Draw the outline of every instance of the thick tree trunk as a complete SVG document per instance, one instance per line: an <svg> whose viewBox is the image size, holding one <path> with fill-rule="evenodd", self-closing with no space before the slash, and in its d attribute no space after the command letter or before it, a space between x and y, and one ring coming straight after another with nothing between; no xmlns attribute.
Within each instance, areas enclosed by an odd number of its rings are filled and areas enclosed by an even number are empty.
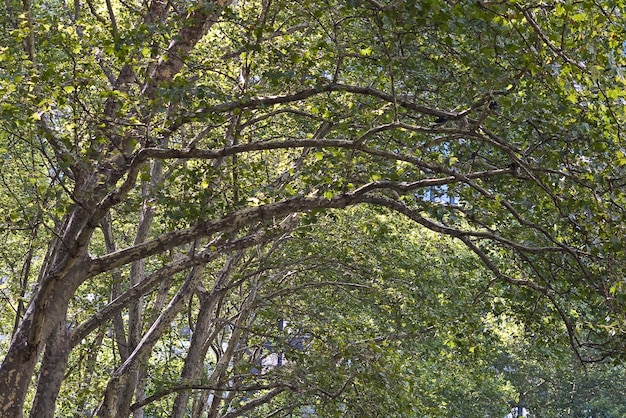
<svg viewBox="0 0 626 418"><path fill-rule="evenodd" d="M56 402L67 365L70 351L70 334L64 315L63 319L57 323L55 329L48 339L46 343L42 365L39 371L39 375L36 394L30 414L30 418L54 418Z"/></svg>
<svg viewBox="0 0 626 418"><path fill-rule="evenodd" d="M115 205L134 184L135 177L130 174L124 187L108 199L102 200L126 172L128 168L125 159L128 155L111 157L105 150L91 148L88 156L94 159L81 166L60 147L56 152L76 164L69 170L74 174L75 188L71 196L78 203L68 215L66 224L61 233L58 248L45 263L53 267L43 276L16 331L0 368L0 417L22 417L25 397L40 355L52 331L64 321L68 303L77 287L86 279L89 269L89 261L86 250L93 231L110 206ZM154 68L144 89L145 97L151 97L157 83L169 80L183 68L183 60L216 21L222 10L230 4L233 0L216 0L211 7L196 8L187 18L188 24L182 24L179 36L171 43L166 55ZM45 379L58 379L67 365L67 351L62 340L49 340L51 352L45 358L42 370L48 370L50 374L39 381L43 384L58 387L58 382L53 383ZM149 20L158 20L166 9L164 2L154 1L150 7ZM105 121L114 117L116 100L111 100L104 109ZM126 83L134 76L130 70L120 75L118 87ZM130 152L129 141L111 147ZM36 390L39 395L37 402L44 402L43 388ZM34 54L34 41L26 48ZM54 363L47 364L48 359L56 359Z"/></svg>
<svg viewBox="0 0 626 418"><path fill-rule="evenodd" d="M64 323L69 301L74 292L87 276L89 269L89 260L85 248L94 228L88 225L90 214L86 205L77 205L69 216L56 249L45 262L52 267L41 279L22 320L12 340L5 358L0 368L0 413L7 417L22 417L27 390L33 376L36 364L47 340L60 323ZM58 343L62 347L62 341L52 342L51 347ZM66 355L62 351L58 353L59 359ZM55 370L50 377L59 375ZM52 371L48 367L44 365L44 370ZM57 354L50 353L53 357Z"/></svg>
<svg viewBox="0 0 626 418"><path fill-rule="evenodd" d="M59 335L52 336L53 331L65 326L65 314L71 296L86 274L85 266L89 263L85 262L77 262L49 294L46 302L38 306L38 294L34 297L10 345L6 356L0 368L0 417L22 418L25 398L38 360L46 340L50 345L49 350L42 368L47 374L39 383L45 386L40 390L57 387L61 382L53 383L54 379L62 379L70 349L64 348L69 342L66 329ZM47 362L53 360L52 364Z"/></svg>
<svg viewBox="0 0 626 418"><path fill-rule="evenodd" d="M127 377L127 375L121 375L119 376L115 376L109 380L105 393L104 399L99 408L97 416L100 417L112 418L117 416L119 400L118 402L119 388L124 385Z"/></svg>
<svg viewBox="0 0 626 418"><path fill-rule="evenodd" d="M22 320L22 331L17 334L10 346L0 370L0 416L7 418L23 418L23 406L26 394L38 357L40 350L38 346L29 345L27 341L27 331L23 328L28 328L29 320Z"/></svg>
<svg viewBox="0 0 626 418"><path fill-rule="evenodd" d="M65 324L65 315L70 297L78 285L86 275L85 264L77 262L63 279L49 292L47 300L40 305L39 295L36 295L29 306L17 332L12 341L6 356L0 368L0 412L7 417L22 417L25 397L45 341L49 338L53 330L56 330L60 323ZM58 356L61 366L68 352L61 351L55 354L49 353L53 357ZM51 351L64 345L62 336L58 341L53 341L51 345ZM57 370L51 374L58 377ZM66 370L64 366L60 375ZM53 369L44 368L49 371Z"/></svg>
<svg viewBox="0 0 626 418"><path fill-rule="evenodd" d="M138 368L134 368L129 370L123 385L119 389L119 393L117 397L116 417L130 417L130 407L135 393L136 387L139 382L139 374L140 370Z"/></svg>

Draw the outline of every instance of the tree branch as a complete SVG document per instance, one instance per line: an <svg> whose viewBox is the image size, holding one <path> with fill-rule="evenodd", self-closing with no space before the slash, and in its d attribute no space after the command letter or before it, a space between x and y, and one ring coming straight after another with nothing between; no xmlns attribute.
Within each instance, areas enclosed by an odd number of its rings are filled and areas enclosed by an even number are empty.
<svg viewBox="0 0 626 418"><path fill-rule="evenodd" d="M396 98L391 94L371 87L367 87L337 83L331 83L329 84L304 90L290 94L252 98L248 100L237 100L223 103L206 108L200 109L191 114L184 115L167 128L166 132L170 134L186 123L197 120L212 114L218 114L230 112L237 109L244 110L249 110L267 107L279 104L298 102L323 93L339 92L343 92L366 96L374 97L389 103L395 103L400 107L422 114L445 118L448 120L454 120L464 116L459 113L450 112L428 107L422 106L410 101L400 98Z"/></svg>
<svg viewBox="0 0 626 418"><path fill-rule="evenodd" d="M210 385L197 384L177 385L160 391L136 403L132 404L130 408L131 412L141 408L164 397L176 392L191 390L201 390L224 391L224 390L242 392L247 392L281 388L284 390L291 387L290 385L283 383L276 383L278 384L264 385L256 385L237 387L222 387Z"/></svg>
<svg viewBox="0 0 626 418"><path fill-rule="evenodd" d="M509 248L525 253L541 254L547 252L557 253L558 252L563 252L562 248L558 246L546 246L530 247L516 242L489 231L476 231L464 230L437 223L424 217L416 210L411 209L401 202L377 196L367 196L362 199L362 203L368 203L379 206L383 206L405 215L410 219L416 222L434 232L460 239L471 237L491 240L499 243Z"/></svg>
<svg viewBox="0 0 626 418"><path fill-rule="evenodd" d="M201 222L192 227L166 233L152 240L94 259L89 270L88 277L116 268L133 261L162 252L177 246L189 243L196 239L220 232L229 231L234 231L248 225L297 212L304 212L314 209L342 208L359 203L363 197L352 193L348 193L329 199L318 197L296 197L265 205L243 209L209 221Z"/></svg>
<svg viewBox="0 0 626 418"><path fill-rule="evenodd" d="M228 252L252 247L272 239L274 235L262 231L249 236L228 242L221 242L215 240L206 246L204 250L195 255L169 263L155 271L139 283L123 293L87 320L76 327L72 333L71 340L72 347L78 344L95 329L108 320L132 301L150 292L164 280L176 274L200 264L206 264L216 259L220 256Z"/></svg>
<svg viewBox="0 0 626 418"><path fill-rule="evenodd" d="M518 4L513 5L524 15L531 26L535 32L542 40L549 49L568 63L576 67L581 70L586 71L586 67L583 62L578 62L566 55L562 48L557 48L549 39L539 26L531 12L525 8Z"/></svg>

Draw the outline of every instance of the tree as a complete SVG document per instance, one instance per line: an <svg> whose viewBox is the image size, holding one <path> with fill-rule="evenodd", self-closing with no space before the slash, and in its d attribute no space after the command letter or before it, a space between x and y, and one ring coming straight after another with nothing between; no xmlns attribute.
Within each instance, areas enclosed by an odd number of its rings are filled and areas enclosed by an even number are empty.
<svg viewBox="0 0 626 418"><path fill-rule="evenodd" d="M434 1L410 2L227 1L130 3L125 1L16 3L4 2L2 46L0 50L2 113L4 235L9 243L2 263L14 312L9 319L15 326L0 369L0 410L8 416L21 417L35 370L40 365L30 416L52 416L71 354L82 341L98 347L109 323L116 348L115 368L104 392L98 416L141 416L141 405L155 381L146 367L151 354L163 345L176 317L194 302L198 320L185 362L167 370L186 385L198 378L193 366L213 345L217 360L205 388L224 383L229 361L247 339L257 300L258 276L233 277L239 263L262 262L265 248L277 247L311 213L360 205L391 210L434 232L456 238L479 258L508 296L525 294L519 316L558 318L580 360L624 354L624 306L621 239L623 210L623 51L622 2L511 3ZM181 386L171 410L178 417L190 404ZM222 308L231 322L217 326L205 314ZM239 297L222 302L226 285L241 289ZM27 171L30 179L22 186L14 175ZM218 417L220 397L213 397L211 411ZM214 344L226 335L227 345ZM208 289L204 278L214 277Z"/></svg>

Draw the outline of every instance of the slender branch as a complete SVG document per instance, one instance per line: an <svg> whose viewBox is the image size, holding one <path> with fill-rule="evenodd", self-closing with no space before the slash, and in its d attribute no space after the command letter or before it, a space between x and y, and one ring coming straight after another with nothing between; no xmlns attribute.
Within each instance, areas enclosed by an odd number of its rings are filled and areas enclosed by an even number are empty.
<svg viewBox="0 0 626 418"><path fill-rule="evenodd" d="M113 8L111 2L111 0L106 0L106 3L107 9L111 23L111 28L113 37L116 39L118 38L118 31L116 19Z"/></svg>
<svg viewBox="0 0 626 418"><path fill-rule="evenodd" d="M540 27L534 18L531 12L518 4L513 5L521 12L522 12L533 29L551 51L563 59L568 63L576 67L581 70L586 71L586 67L583 62L578 62L569 57L563 50L562 48L558 48L551 42L547 36Z"/></svg>
<svg viewBox="0 0 626 418"><path fill-rule="evenodd" d="M527 287L540 292L545 295L549 292L548 289L528 279L517 279L503 273L494 263L485 252L481 249L471 240L469 236L459 236L458 238L471 250L475 253L486 267L494 273L497 278L513 285Z"/></svg>
<svg viewBox="0 0 626 418"><path fill-rule="evenodd" d="M570 344L574 351L580 362L584 363L583 359L578 349L582 346L577 337L575 329L571 319L567 315L556 299L553 293L548 288L544 287L529 279L516 279L503 273L493 262L488 255L467 237L459 237L462 242L471 250L476 254L487 268L492 271L497 278L504 281L517 286L521 286L530 288L539 292L548 298L560 317L566 328Z"/></svg>
<svg viewBox="0 0 626 418"><path fill-rule="evenodd" d="M422 216L419 211L411 209L403 203L398 201L376 196L367 196L362 199L363 203L367 203L379 206L383 206L402 214L430 230L442 234L461 239L471 237L482 239L486 239L494 241L521 252L539 254L547 252L557 253L563 251L561 247L544 246L530 247L505 238L495 233L488 231L476 231L464 230L437 223Z"/></svg>
<svg viewBox="0 0 626 418"><path fill-rule="evenodd" d="M223 418L234 418L239 416L270 401L288 388L284 386L280 386L258 398L248 402L239 408L228 413L223 416Z"/></svg>
<svg viewBox="0 0 626 418"><path fill-rule="evenodd" d="M324 121L326 120L323 117L312 114L308 112L296 109L290 108L282 108L247 120L240 125L242 132L246 127L250 126L277 115L286 113L305 117L313 120Z"/></svg>
<svg viewBox="0 0 626 418"><path fill-rule="evenodd" d="M160 391L136 403L132 404L130 408L131 412L141 408L164 397L176 392L192 390L201 390L222 391L226 390L230 391L245 392L252 392L256 391L281 388L284 389L291 388L293 387L285 383L278 383L280 384L262 385L254 385L238 387L222 387L211 385L196 384L176 385Z"/></svg>
<svg viewBox="0 0 626 418"><path fill-rule="evenodd" d="M248 100L237 100L223 103L206 108L202 108L191 114L183 116L166 129L170 134L186 123L197 120L212 114L218 114L230 112L237 109L245 110L249 110L268 107L278 104L283 104L297 102L310 98L323 93L342 92L374 97L389 103L395 103L400 107L419 113L454 120L464 115L419 105L413 102L399 98L395 98L392 94L370 87L359 86L339 83L331 83L329 84L304 90L290 94L252 98Z"/></svg>

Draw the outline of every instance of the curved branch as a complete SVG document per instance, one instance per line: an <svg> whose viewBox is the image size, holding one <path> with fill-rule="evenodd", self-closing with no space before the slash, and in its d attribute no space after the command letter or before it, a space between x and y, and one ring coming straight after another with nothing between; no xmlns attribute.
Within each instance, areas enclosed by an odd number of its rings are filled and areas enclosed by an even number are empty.
<svg viewBox="0 0 626 418"><path fill-rule="evenodd" d="M308 211L314 209L344 208L361 202L364 196L354 193L348 193L329 199L322 197L296 197L273 203L239 210L212 220L198 223L196 226L166 233L152 240L93 259L88 273L88 277L119 267L133 261L163 252L174 247L192 242L193 240L211 235L215 233L227 231L234 231L243 227L292 213Z"/></svg>
<svg viewBox="0 0 626 418"><path fill-rule="evenodd" d="M368 196L363 199L363 203L367 203L379 206L383 206L402 214L430 230L438 233L460 239L470 237L492 240L512 249L525 253L541 254L547 252L555 253L564 251L560 246L549 246L531 247L515 242L490 231L475 231L463 230L434 222L420 215L418 211L411 209L401 202L381 197L373 196Z"/></svg>
<svg viewBox="0 0 626 418"><path fill-rule="evenodd" d="M338 209L364 202L364 196L373 190L389 189L404 193L425 187L447 184L460 181L471 185L471 179L490 177L510 173L510 168L470 173L463 175L447 170L452 176L435 179L426 179L410 182L380 181L369 183L353 191L338 195L330 199L322 197L304 197L300 196L260 206L242 209L209 221L202 222L192 227L163 234L153 240L107 254L92 261L88 277L116 268L133 261L150 256L169 249L218 232L237 230L241 227L292 213L303 212L315 209ZM352 147L351 141L335 140L297 140L278 143L259 143L243 144L218 150L186 150L146 149L139 153L154 156L158 155L162 158L191 158L191 156L204 156L208 158L218 158L245 149L268 149L282 147L288 147L287 144L297 143L304 148L326 143L348 147ZM436 168L428 166L435 172ZM141 160L138 155L136 160Z"/></svg>
<svg viewBox="0 0 626 418"><path fill-rule="evenodd" d="M556 299L553 293L547 288L527 279L516 279L503 273L480 248L467 237L460 237L461 241L480 258L483 263L488 269L492 271L497 278L514 285L527 287L539 292L548 298L563 322L567 331L570 344L580 362L584 363L583 359L578 349L581 345L577 338L575 329L571 319L567 315Z"/></svg>
<svg viewBox="0 0 626 418"><path fill-rule="evenodd" d="M224 415L223 418L234 418L242 415L251 410L271 401L271 399L283 392L288 388L293 390L293 388L287 385L283 384L277 387L269 392L258 398L246 403L239 408L231 411Z"/></svg>
<svg viewBox="0 0 626 418"><path fill-rule="evenodd" d="M562 48L558 48L550 41L548 37L539 26L539 25L530 11L524 8L518 4L513 5L524 15L534 31L542 40L549 49L555 54L560 57L568 63L576 67L581 70L586 71L586 67L584 63L580 63L576 61L571 58L564 52Z"/></svg>
<svg viewBox="0 0 626 418"><path fill-rule="evenodd" d="M185 115L176 121L165 130L165 135L171 134L180 127L185 124L202 118L208 115L225 113L235 110L250 110L267 107L279 104L284 104L298 102L315 96L323 93L342 92L373 97L389 103L395 103L399 107L419 113L444 118L447 120L454 120L464 116L456 113L419 105L413 102L395 97L391 94L371 87L367 87L337 83L331 83L329 84L304 90L290 94L269 96L252 98L247 100L238 100L221 103L217 105L200 109L191 114Z"/></svg>

